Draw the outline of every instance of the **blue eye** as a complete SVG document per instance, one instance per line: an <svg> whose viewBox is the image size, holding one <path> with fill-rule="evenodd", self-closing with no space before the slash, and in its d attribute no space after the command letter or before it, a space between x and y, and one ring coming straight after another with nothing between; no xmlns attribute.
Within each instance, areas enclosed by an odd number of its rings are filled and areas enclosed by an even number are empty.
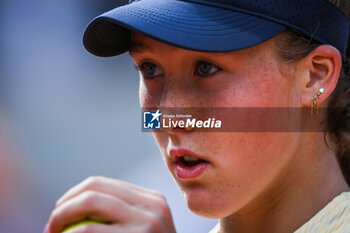
<svg viewBox="0 0 350 233"><path fill-rule="evenodd" d="M211 63L207 62L198 62L196 66L196 74L200 75L198 76L203 76L203 77L212 75L213 74L220 70L221 68Z"/></svg>
<svg viewBox="0 0 350 233"><path fill-rule="evenodd" d="M145 62L144 64L143 62L139 68L139 69L142 74L142 76L146 79L151 79L156 77L162 74L160 70L157 65L154 64L149 62Z"/></svg>

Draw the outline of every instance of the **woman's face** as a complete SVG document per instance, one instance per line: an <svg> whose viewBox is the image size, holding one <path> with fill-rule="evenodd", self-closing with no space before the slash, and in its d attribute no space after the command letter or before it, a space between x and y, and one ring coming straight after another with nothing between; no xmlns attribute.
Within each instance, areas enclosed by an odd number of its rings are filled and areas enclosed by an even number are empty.
<svg viewBox="0 0 350 233"><path fill-rule="evenodd" d="M281 191L275 188L283 189L285 183L292 165L298 142L298 134L267 133L212 133L202 133L186 129L180 130L153 133L168 168L182 191L186 203L193 212L206 217L223 218L244 209L254 209L259 200L265 200L274 193ZM300 100L293 78L282 75L272 40L251 48L239 51L224 53L208 53L185 50L160 42L139 34L133 33L132 38L132 48L130 52L140 71L140 101L142 107L211 107L275 107L300 106ZM195 166L183 161L186 154L201 159ZM246 119L253 116L246 116L238 120L237 124L248 124Z"/></svg>

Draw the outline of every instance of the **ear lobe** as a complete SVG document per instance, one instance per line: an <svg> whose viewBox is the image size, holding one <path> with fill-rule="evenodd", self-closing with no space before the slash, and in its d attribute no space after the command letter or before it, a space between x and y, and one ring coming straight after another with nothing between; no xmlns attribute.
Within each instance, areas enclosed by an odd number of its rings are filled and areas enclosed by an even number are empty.
<svg viewBox="0 0 350 233"><path fill-rule="evenodd" d="M341 69L342 63L341 56L338 50L332 46L328 45L321 45L313 50L308 56L301 60L298 67L304 69L302 80L300 81L302 93L302 106L310 106L313 98L318 92L322 88L324 89L324 93L318 98L318 103L322 103L331 95L335 88L338 81Z"/></svg>

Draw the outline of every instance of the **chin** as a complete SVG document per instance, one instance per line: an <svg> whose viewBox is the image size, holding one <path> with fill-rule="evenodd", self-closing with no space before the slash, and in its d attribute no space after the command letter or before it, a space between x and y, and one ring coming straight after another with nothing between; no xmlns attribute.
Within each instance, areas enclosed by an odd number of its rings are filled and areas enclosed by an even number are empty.
<svg viewBox="0 0 350 233"><path fill-rule="evenodd" d="M211 208L205 208L204 206L200 206L200 208L197 208L193 206L189 205L188 206L192 213L193 213L201 217L207 218L210 219L216 219L223 218L219 211L218 212Z"/></svg>
<svg viewBox="0 0 350 233"><path fill-rule="evenodd" d="M220 191L211 193L206 190L183 190L183 196L186 203L189 209L195 214L202 217L214 219L223 218L232 214L235 212L233 207L232 209L230 205L233 203L229 203L229 198L225 198L224 196L220 195Z"/></svg>

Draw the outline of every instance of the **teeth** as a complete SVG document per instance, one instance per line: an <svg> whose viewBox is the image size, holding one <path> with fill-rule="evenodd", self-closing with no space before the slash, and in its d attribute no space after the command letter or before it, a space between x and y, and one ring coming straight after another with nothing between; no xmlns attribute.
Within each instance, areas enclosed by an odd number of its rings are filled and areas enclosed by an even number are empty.
<svg viewBox="0 0 350 233"><path fill-rule="evenodd" d="M198 161L199 159L193 156L189 155L185 155L184 157L183 155L183 159L186 161Z"/></svg>

